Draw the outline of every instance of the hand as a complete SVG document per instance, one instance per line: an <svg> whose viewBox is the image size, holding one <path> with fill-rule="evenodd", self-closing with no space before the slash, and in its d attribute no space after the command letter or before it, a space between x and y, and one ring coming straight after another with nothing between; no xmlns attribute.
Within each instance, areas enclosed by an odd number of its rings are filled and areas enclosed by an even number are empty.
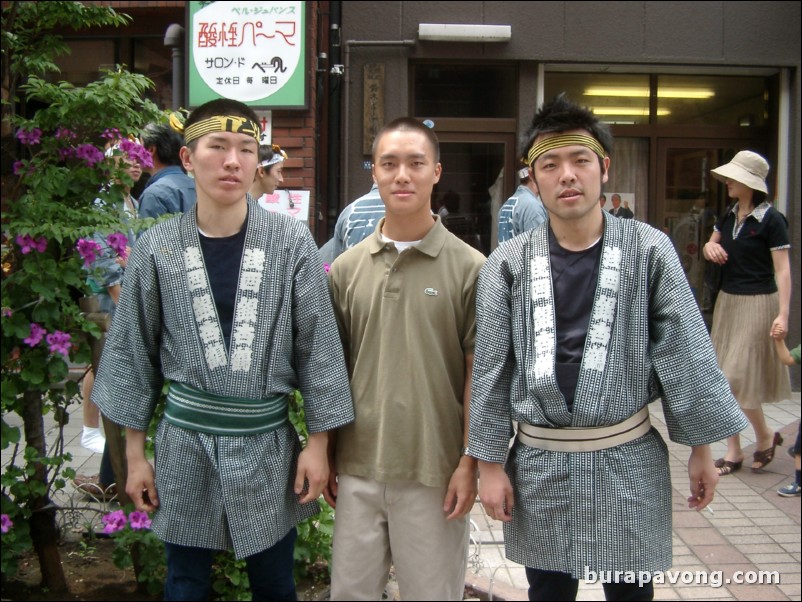
<svg viewBox="0 0 802 602"><path fill-rule="evenodd" d="M479 496L484 509L491 518L505 522L511 521L511 514L514 503L514 498L511 484L502 464L479 461Z"/></svg>
<svg viewBox="0 0 802 602"><path fill-rule="evenodd" d="M772 324L771 331L771 336L776 339L784 339L786 335L787 331L787 318L779 314L774 320Z"/></svg>
<svg viewBox="0 0 802 602"><path fill-rule="evenodd" d="M330 470L328 482L327 486L323 490L323 495L325 500L332 508L336 508L336 503L338 492L338 475L334 470Z"/></svg>
<svg viewBox="0 0 802 602"><path fill-rule="evenodd" d="M317 500L329 482L329 467L327 449L328 440L326 432L310 434L306 447L299 456L294 487L294 491L299 496L299 503L304 504Z"/></svg>
<svg viewBox="0 0 802 602"><path fill-rule="evenodd" d="M476 460L469 456L462 456L458 465L451 477L446 494L443 508L447 515L447 520L457 519L462 517L470 512L475 502L477 494Z"/></svg>
<svg viewBox="0 0 802 602"><path fill-rule="evenodd" d="M689 507L698 511L702 510L712 502L719 477L713 462L709 445L693 446L689 459L688 467L691 495L688 499Z"/></svg>
<svg viewBox="0 0 802 602"><path fill-rule="evenodd" d="M728 255L721 245L715 242L707 242L703 248L703 254L706 260L721 265L727 262Z"/></svg>
<svg viewBox="0 0 802 602"><path fill-rule="evenodd" d="M153 468L149 462L143 458L138 460L133 460L129 457L128 462L128 474L126 486L126 493L134 503L137 510L147 512L153 512L159 507L159 501L155 483L155 474Z"/></svg>

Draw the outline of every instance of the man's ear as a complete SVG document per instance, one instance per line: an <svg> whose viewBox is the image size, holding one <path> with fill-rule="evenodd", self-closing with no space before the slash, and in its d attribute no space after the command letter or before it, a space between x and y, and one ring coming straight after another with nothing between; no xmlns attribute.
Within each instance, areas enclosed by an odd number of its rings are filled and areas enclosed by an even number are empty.
<svg viewBox="0 0 802 602"><path fill-rule="evenodd" d="M605 156L603 160L603 168L604 170L602 176L602 183L606 183L609 178L610 156Z"/></svg>

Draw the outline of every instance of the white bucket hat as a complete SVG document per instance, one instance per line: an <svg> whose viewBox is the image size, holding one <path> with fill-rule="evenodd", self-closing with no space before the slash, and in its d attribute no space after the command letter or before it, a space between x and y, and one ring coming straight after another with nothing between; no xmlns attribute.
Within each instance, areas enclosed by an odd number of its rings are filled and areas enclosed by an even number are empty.
<svg viewBox="0 0 802 602"><path fill-rule="evenodd" d="M728 179L736 181L760 192L769 193L765 181L769 171L769 163L760 155L749 150L738 152L729 163L711 170L711 175L718 180L724 182Z"/></svg>

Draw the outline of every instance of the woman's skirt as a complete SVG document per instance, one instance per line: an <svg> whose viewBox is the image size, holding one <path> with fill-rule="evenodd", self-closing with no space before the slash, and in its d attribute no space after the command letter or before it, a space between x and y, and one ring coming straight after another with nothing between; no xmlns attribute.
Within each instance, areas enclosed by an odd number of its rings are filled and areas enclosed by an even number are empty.
<svg viewBox="0 0 802 602"><path fill-rule="evenodd" d="M763 295L734 295L721 291L715 305L711 337L721 370L728 380L733 394L743 410L759 409L762 403L772 403L790 399L791 394L788 368L780 362L770 335L771 326L779 311L778 293Z"/></svg>

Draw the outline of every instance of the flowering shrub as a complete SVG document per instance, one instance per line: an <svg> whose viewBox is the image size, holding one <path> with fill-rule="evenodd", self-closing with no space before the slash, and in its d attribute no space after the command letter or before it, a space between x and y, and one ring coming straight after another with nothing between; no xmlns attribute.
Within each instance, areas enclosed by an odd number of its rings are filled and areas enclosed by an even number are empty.
<svg viewBox="0 0 802 602"><path fill-rule="evenodd" d="M88 292L85 265L92 265L91 257L75 248L80 240L90 240L95 233L111 234L124 229L116 208L123 200L123 185L107 185L111 181L133 184L113 153L145 158L145 151L132 141L107 156L103 149L115 132L135 133L162 116L155 105L143 97L153 83L122 68L105 72L99 80L80 88L65 82L49 83L47 74L57 71L53 58L67 47L53 30L124 24L128 20L107 7L54 1L2 3L3 114L3 166L14 173L3 172L2 308L1 327L2 391L0 395L2 450L11 449L2 472L3 511L15 525L3 537L3 567L11 563L22 547L36 541L45 586L57 593L67 589L58 556L55 511L49 495L74 475L63 452L63 438L53 451L46 448L43 414L50 411L62 427L69 416L66 407L78 393L78 385L69 379L69 363L88 364L92 359L86 336L100 336L99 326L85 320L77 301ZM18 97L26 101L28 107L43 107L25 117L14 113ZM5 416L13 412L22 417L23 427L12 426ZM13 553L6 554L11 535L16 542Z"/></svg>
<svg viewBox="0 0 802 602"><path fill-rule="evenodd" d="M138 576L139 582L144 584L149 594L153 595L162 591L166 572L166 560L163 542L150 530L151 520L147 513L139 511L132 511L128 513L121 509L106 515L102 518L104 524L103 533L111 536L116 544L112 556L113 562L118 568L125 569L133 566L133 552L136 556L139 567Z"/></svg>

